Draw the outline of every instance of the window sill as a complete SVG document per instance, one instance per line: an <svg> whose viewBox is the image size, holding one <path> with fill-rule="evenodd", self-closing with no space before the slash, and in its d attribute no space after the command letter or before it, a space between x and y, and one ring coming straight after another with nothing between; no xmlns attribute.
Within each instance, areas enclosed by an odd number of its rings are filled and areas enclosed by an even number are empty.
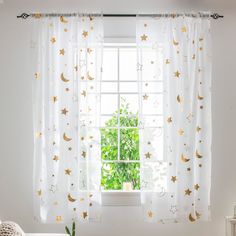
<svg viewBox="0 0 236 236"><path fill-rule="evenodd" d="M102 192L102 205L105 206L140 206L141 202L140 193L140 191L123 192L124 191L106 191Z"/></svg>

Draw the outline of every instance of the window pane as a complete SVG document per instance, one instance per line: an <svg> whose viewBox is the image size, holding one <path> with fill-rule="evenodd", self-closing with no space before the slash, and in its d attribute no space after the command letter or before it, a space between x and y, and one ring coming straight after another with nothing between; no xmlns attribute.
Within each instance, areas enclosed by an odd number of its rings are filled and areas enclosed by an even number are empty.
<svg viewBox="0 0 236 236"><path fill-rule="evenodd" d="M120 113L121 115L132 114L134 115L138 113L138 95L128 94L126 95L122 94L120 98Z"/></svg>
<svg viewBox="0 0 236 236"><path fill-rule="evenodd" d="M120 159L123 160L139 160L139 132L138 128L128 128L124 129L121 129L120 132Z"/></svg>
<svg viewBox="0 0 236 236"><path fill-rule="evenodd" d="M106 92L111 93L113 92L116 93L118 92L118 83L116 82L102 82L101 85L101 92L104 93L108 93Z"/></svg>
<svg viewBox="0 0 236 236"><path fill-rule="evenodd" d="M120 49L119 63L120 65L120 80L137 80L137 54L135 49Z"/></svg>
<svg viewBox="0 0 236 236"><path fill-rule="evenodd" d="M109 114L113 115L116 112L118 112L118 99L117 95L101 95L101 114Z"/></svg>
<svg viewBox="0 0 236 236"><path fill-rule="evenodd" d="M125 92L132 92L130 93L135 92L137 93L138 91L138 83L136 82L120 82L120 90L121 94L123 92L127 93Z"/></svg>
<svg viewBox="0 0 236 236"><path fill-rule="evenodd" d="M118 78L118 50L114 48L115 49L104 49L103 62L103 69L102 80L117 80Z"/></svg>
<svg viewBox="0 0 236 236"><path fill-rule="evenodd" d="M118 124L118 120L117 116L102 116L101 119L101 126L104 127L108 127L106 128L111 127L116 127Z"/></svg>
<svg viewBox="0 0 236 236"><path fill-rule="evenodd" d="M102 179L101 184L104 190L123 190L123 187L124 183L131 183L133 191L134 190L139 190L140 188L140 164L138 163L103 163L102 174Z"/></svg>
<svg viewBox="0 0 236 236"><path fill-rule="evenodd" d="M118 130L116 129L102 128L101 131L101 144L102 156L102 160L117 160L118 150Z"/></svg>
<svg viewBox="0 0 236 236"><path fill-rule="evenodd" d="M137 127L138 125L138 116L132 115L129 115L125 116L120 116L120 126L123 127Z"/></svg>

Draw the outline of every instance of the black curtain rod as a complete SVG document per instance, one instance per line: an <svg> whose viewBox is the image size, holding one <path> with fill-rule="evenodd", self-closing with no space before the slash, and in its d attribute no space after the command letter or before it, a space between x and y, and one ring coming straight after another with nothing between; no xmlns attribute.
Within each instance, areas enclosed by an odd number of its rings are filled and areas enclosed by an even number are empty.
<svg viewBox="0 0 236 236"><path fill-rule="evenodd" d="M139 17L140 16L166 17L177 17L182 16L199 17L197 16L204 17L210 17L214 19L223 18L224 16L217 13L210 14L201 13L197 14L187 13L188 14L180 13L171 13L169 14L138 14ZM67 13L63 14L55 13L35 13L31 14L23 13L22 14L17 16L17 18L27 19L29 17L33 17L37 18L44 17L54 17L61 16L70 17L80 15L76 13ZM102 14L104 18L105 17L136 17L137 15L135 14ZM100 15L98 14L90 14L93 15Z"/></svg>

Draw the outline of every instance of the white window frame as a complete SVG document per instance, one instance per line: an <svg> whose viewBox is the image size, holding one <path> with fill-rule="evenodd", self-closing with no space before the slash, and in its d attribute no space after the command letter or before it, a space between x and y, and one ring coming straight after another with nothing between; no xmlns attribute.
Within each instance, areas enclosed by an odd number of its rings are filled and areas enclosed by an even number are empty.
<svg viewBox="0 0 236 236"><path fill-rule="evenodd" d="M140 190L134 190L129 192L121 190L103 190L102 193L102 205L105 206L139 206L141 205L141 201ZM121 48L136 48L135 38L106 38L105 41L104 48L118 48L118 50ZM113 163L117 162L122 163L140 163L140 161L138 160L120 160L120 129L123 128L140 128L139 126L135 127L120 127L119 122L117 127L108 127L110 128L114 128L118 130L118 159L116 160L102 160L102 162L107 163ZM118 53L118 79L116 80L106 80L106 82L117 82L118 86L118 92L114 93L113 92L107 93L108 92L103 92L100 96L103 94L117 94L118 96L118 110L120 107L120 94L133 94L131 93L119 93L120 86L119 81L120 83L119 68L119 51ZM101 114L101 118L103 116L112 116L109 114ZM136 82L133 80L130 81L127 80L123 81L121 82ZM120 121L119 116L120 116L120 112L118 112L118 122ZM148 116L159 116L156 114L151 114ZM158 93L156 92L152 94L163 94L163 92ZM155 126L156 127L149 127L152 128L159 128ZM161 117L164 114L160 114ZM137 93L132 93L135 94L139 94ZM103 128L107 128L105 127L100 127ZM164 81L159 81L162 82Z"/></svg>

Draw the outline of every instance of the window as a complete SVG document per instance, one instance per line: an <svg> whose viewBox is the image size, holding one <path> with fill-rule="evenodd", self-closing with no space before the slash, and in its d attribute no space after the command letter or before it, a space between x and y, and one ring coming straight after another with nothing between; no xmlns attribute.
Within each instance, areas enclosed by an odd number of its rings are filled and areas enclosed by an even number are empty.
<svg viewBox="0 0 236 236"><path fill-rule="evenodd" d="M133 45L109 45L104 48L103 69L103 73L101 85L101 137L102 159L102 175L101 184L104 191L136 191L140 190L140 151L139 147L140 137L140 129L142 125L140 122L139 111L140 106L150 95L150 99L154 96L160 96L160 102L162 98L162 82L152 79L138 82L137 67L137 48ZM145 105L143 120L148 123L147 126L157 132L160 127L160 121L157 125L154 121L154 116L159 117L161 121L163 113L161 104L158 111L154 111L155 104L151 102ZM143 100L139 102L139 94L141 90Z"/></svg>

